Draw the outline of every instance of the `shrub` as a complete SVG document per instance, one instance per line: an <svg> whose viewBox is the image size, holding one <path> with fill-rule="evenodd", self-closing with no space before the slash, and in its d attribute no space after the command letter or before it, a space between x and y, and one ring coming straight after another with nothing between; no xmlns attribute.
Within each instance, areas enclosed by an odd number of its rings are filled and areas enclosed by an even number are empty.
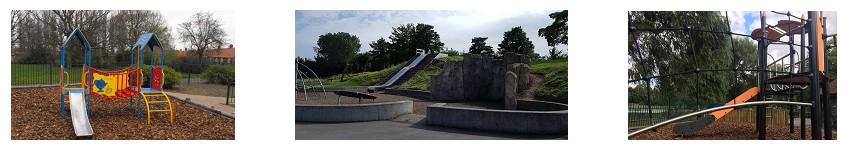
<svg viewBox="0 0 850 149"><path fill-rule="evenodd" d="M235 70L234 66L222 65L211 65L201 74L208 82L218 84L226 85L235 83Z"/></svg>
<svg viewBox="0 0 850 149"><path fill-rule="evenodd" d="M182 77L181 73L178 72L170 67L166 66L159 66L163 68L164 78L164 83L163 88L167 89L171 89L175 86L179 84ZM146 65L142 67L143 73L144 78L145 76L144 83L141 85L144 87L149 87L151 74L151 67L148 65Z"/></svg>
<svg viewBox="0 0 850 149"><path fill-rule="evenodd" d="M544 79L544 83L542 87L535 93L535 98L537 99L556 102L563 103L567 104L568 94L568 79L566 71L560 71L547 76Z"/></svg>

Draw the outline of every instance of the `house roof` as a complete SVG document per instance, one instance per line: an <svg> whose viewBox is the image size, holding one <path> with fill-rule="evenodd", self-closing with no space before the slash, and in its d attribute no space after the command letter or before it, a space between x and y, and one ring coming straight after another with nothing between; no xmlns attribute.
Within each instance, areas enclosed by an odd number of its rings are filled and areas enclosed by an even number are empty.
<svg viewBox="0 0 850 149"><path fill-rule="evenodd" d="M208 51L208 57L218 57L231 58L235 58L235 48L224 48L220 49L212 50Z"/></svg>
<svg viewBox="0 0 850 149"><path fill-rule="evenodd" d="M220 48L222 49L207 50L206 53L207 53L207 57L216 57L231 58L235 58L235 48ZM178 50L177 56L181 57L185 57L186 56L191 55L191 51L187 50L180 50L179 52Z"/></svg>

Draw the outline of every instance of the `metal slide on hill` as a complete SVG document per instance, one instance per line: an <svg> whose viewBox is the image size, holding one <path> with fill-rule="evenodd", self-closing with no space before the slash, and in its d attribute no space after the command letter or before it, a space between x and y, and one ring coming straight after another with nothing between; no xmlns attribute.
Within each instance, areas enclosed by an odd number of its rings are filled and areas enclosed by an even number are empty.
<svg viewBox="0 0 850 149"><path fill-rule="evenodd" d="M93 130L91 126L86 108L85 100L83 94L84 94L82 89L70 89L69 92L70 103L71 115L72 122L76 136L80 137L83 136L90 136L93 134Z"/></svg>
<svg viewBox="0 0 850 149"><path fill-rule="evenodd" d="M712 112L708 116L702 117L690 122L684 123L674 125L674 133L678 135L685 135L694 133L707 127L712 123L717 120L718 120L735 109L729 107L729 109L725 109ZM724 106L733 105L746 102L750 99L755 96L759 93L759 87L752 87L741 94L732 100L728 101Z"/></svg>
<svg viewBox="0 0 850 149"><path fill-rule="evenodd" d="M397 81L404 75L408 73L412 69L420 64L424 58L425 59L429 54L428 53L423 51L417 50L417 57L410 63L404 67L402 68L396 73L388 80L382 84L381 85L373 86L369 86L368 89L371 93L371 91L376 91L376 89L382 89L388 87L392 85Z"/></svg>

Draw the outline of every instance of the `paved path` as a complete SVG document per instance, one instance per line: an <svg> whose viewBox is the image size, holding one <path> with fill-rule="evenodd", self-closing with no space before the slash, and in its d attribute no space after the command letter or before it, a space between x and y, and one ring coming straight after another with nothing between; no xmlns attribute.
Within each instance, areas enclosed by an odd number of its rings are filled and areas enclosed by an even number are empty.
<svg viewBox="0 0 850 149"><path fill-rule="evenodd" d="M167 92L168 95L178 97L182 99L187 99L185 98L191 99L187 101L200 105L219 111L223 114L227 115L231 117L235 117L235 110L234 105L225 105L225 97L220 97L206 96L186 94L173 92ZM235 101L234 98L231 98L231 101Z"/></svg>
<svg viewBox="0 0 850 149"><path fill-rule="evenodd" d="M482 140L505 139L566 139L566 136L555 136L525 135L477 131L424 125L419 122L414 123L390 121L372 121L368 122L338 123L309 123L295 122L295 136L296 140Z"/></svg>

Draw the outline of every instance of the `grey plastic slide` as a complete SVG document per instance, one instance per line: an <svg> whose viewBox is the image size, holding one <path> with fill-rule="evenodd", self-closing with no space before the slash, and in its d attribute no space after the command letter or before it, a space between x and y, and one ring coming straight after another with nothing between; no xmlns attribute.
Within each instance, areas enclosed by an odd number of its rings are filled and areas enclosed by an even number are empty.
<svg viewBox="0 0 850 149"><path fill-rule="evenodd" d="M94 133L90 123L86 108L87 108L83 94L83 89L70 89L69 92L71 115L72 122L76 136L90 136Z"/></svg>
<svg viewBox="0 0 850 149"><path fill-rule="evenodd" d="M418 55L414 61L408 65L402 68L396 73L387 81L383 84L378 86L370 86L369 88L370 90L374 90L376 88L384 88L389 86L396 82L399 78L405 74L411 69L412 69L418 65L428 54L424 51L420 52L417 50Z"/></svg>

